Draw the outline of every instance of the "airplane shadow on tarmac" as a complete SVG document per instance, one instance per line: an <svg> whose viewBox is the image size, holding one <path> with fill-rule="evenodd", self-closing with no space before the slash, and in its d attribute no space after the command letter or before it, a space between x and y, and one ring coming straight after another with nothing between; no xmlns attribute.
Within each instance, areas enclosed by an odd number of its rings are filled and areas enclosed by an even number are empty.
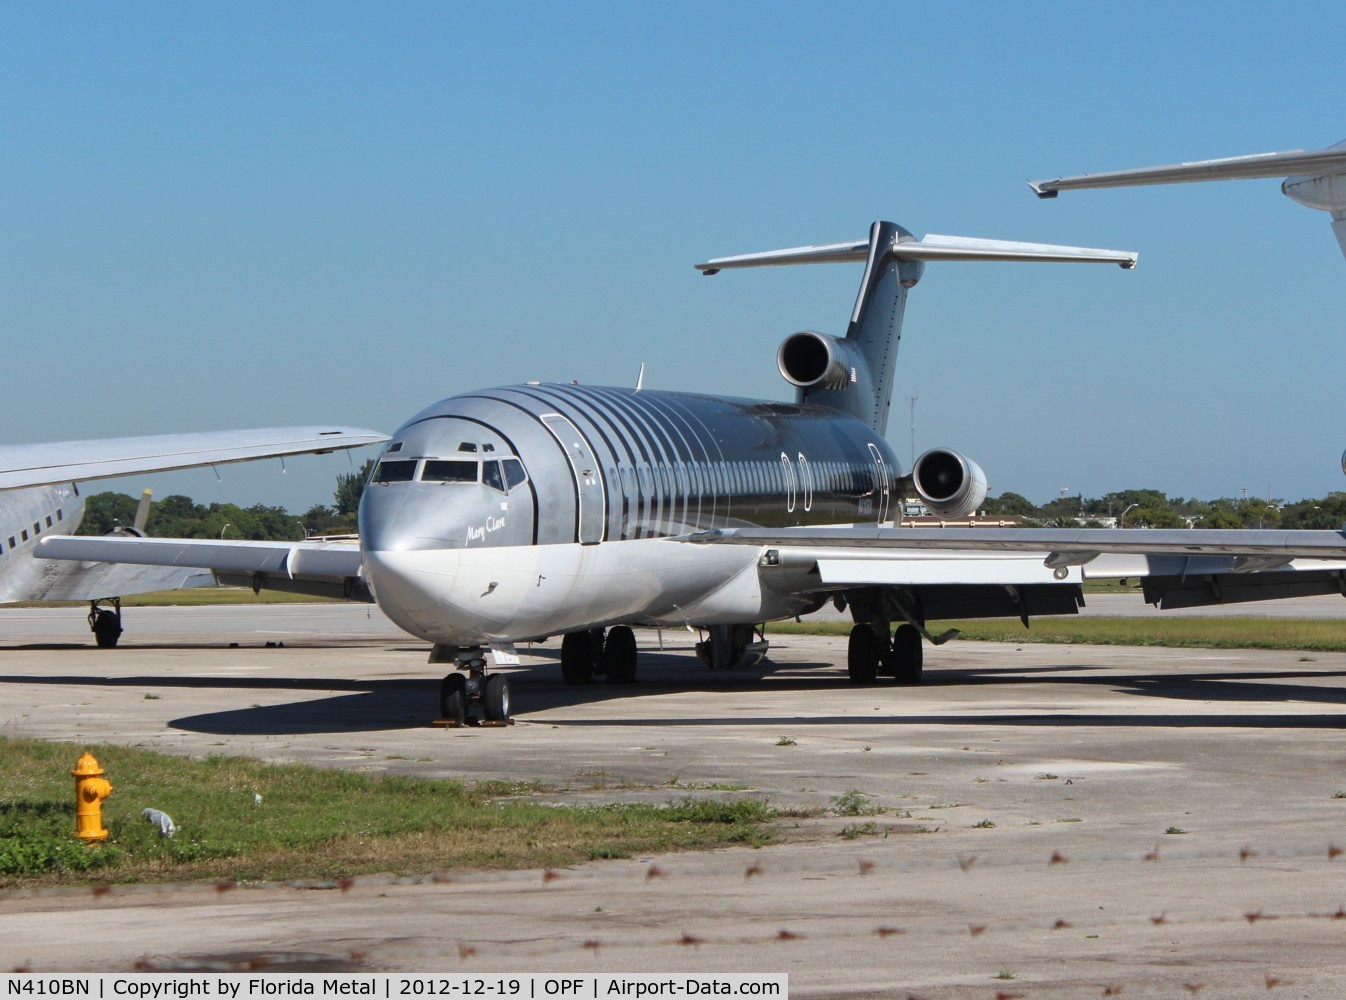
<svg viewBox="0 0 1346 1000"><path fill-rule="evenodd" d="M517 717L526 720L530 712L571 709L612 700L693 691L708 695L698 716L554 717L545 721L559 728L595 726L684 727L733 725L757 727L855 725L854 715L744 714L738 694L769 700L772 695L854 689L857 699L876 692L890 702L910 690L883 679L871 687L852 687L843 669L829 662L764 662L752 668L725 672L708 672L689 650L643 653L638 683L568 685L560 678L557 650L533 648L527 665L508 669ZM419 663L425 677L391 679L132 675L108 676L112 662L103 659L94 673L0 675L1 684L64 685L235 691L323 692L326 697L299 697L283 704L228 709L174 719L165 723L181 730L220 735L288 735L432 728L438 713L439 666ZM1287 703L1346 706L1346 687L1294 683L1346 678L1346 670L1308 669L1187 673L1151 672L1121 674L1084 661L1064 665L927 669L920 687L940 689L992 685L1015 687L1046 685L1104 687L1119 694L1216 704ZM918 714L876 713L863 719L866 725L1126 726L1139 727L1346 729L1346 714L1237 713L1197 714L1072 713L1068 694L1054 697L1061 711L1026 710L972 715L950 702L950 711ZM405 652L425 655L423 646Z"/></svg>

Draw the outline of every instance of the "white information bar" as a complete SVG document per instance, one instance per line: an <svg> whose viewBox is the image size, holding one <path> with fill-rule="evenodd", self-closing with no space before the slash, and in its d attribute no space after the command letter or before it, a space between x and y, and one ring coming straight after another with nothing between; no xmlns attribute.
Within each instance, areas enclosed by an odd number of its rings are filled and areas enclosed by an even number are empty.
<svg viewBox="0 0 1346 1000"><path fill-rule="evenodd" d="M637 974L443 973L408 974L296 973L271 972L264 974L230 973L135 973L119 974L15 973L1 974L0 1000L40 998L87 998L91 1000L188 1000L199 997L241 1000L299 997L370 997L392 1000L443 997L455 998L476 997L510 1000L602 1000L606 998L759 997L788 999L788 974L698 973Z"/></svg>

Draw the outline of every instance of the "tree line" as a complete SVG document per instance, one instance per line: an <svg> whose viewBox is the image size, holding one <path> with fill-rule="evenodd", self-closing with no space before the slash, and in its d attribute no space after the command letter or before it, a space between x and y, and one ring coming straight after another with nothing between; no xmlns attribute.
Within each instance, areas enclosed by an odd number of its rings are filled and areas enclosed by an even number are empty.
<svg viewBox="0 0 1346 1000"><path fill-rule="evenodd" d="M1172 497L1154 489L1133 489L1109 493L1097 498L1064 496L1038 506L1016 492L1005 492L984 502L980 513L992 516L1020 516L1025 526L1102 527L1110 523L1130 528L1301 529L1341 529L1346 522L1346 492L1334 492L1321 499L1306 499L1290 503L1253 497L1206 500ZM375 462L369 459L358 470L338 476L332 505L315 504L300 514L258 503L245 508L232 503L200 505L182 495L170 495L153 504L148 525L149 532L160 537L295 540L311 536L355 533L359 500ZM88 496L79 534L97 536L134 523L138 499L121 493L105 492Z"/></svg>
<svg viewBox="0 0 1346 1000"><path fill-rule="evenodd" d="M359 499L373 469L374 459L368 459L358 470L338 476L333 505L316 504L298 515L282 507L257 504L245 507L230 503L196 504L189 496L171 495L158 500L152 506L147 525L148 534L169 538L221 538L253 540L298 540L312 536L351 534L355 532ZM134 523L139 499L121 493L103 492L86 497L85 513L78 532L82 535L101 535Z"/></svg>
<svg viewBox="0 0 1346 1000"><path fill-rule="evenodd" d="M1109 493L1099 498L1061 497L1039 506L1016 493L1006 492L985 501L981 513L996 515L1019 515L1029 526L1101 527L1111 521L1127 528L1284 529L1341 529L1346 520L1346 493L1334 492L1321 499L1305 499L1290 503L1275 499L1248 497L1205 500L1167 496L1159 490L1134 489Z"/></svg>

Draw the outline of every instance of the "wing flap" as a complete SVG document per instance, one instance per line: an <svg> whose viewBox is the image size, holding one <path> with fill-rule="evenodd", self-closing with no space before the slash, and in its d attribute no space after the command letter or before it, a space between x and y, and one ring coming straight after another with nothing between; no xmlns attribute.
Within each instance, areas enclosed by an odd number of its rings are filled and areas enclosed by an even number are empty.
<svg viewBox="0 0 1346 1000"><path fill-rule="evenodd" d="M939 584L955 584L1016 586L1037 583L1080 583L1082 576L1079 567L1068 567L1060 579L1038 558L993 556L972 552L942 552L899 558L820 557L815 561L820 583L833 586L869 586L873 585L916 586Z"/></svg>

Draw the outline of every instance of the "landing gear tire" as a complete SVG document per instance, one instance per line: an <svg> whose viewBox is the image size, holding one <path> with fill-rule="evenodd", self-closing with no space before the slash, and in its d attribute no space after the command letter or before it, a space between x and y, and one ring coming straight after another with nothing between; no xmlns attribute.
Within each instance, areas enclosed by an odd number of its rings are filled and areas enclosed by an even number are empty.
<svg viewBox="0 0 1346 1000"><path fill-rule="evenodd" d="M123 631L119 614L111 609L99 608L94 610L91 623L91 629L94 634L96 645L101 648L112 648L116 646Z"/></svg>
<svg viewBox="0 0 1346 1000"><path fill-rule="evenodd" d="M922 636L916 628L909 624L903 624L896 629L893 637L892 658L896 683L903 685L915 685L920 683L923 669L923 655Z"/></svg>
<svg viewBox="0 0 1346 1000"><path fill-rule="evenodd" d="M441 717L453 724L460 726L466 722L467 693L466 678L462 673L455 671L445 676L441 682L440 699Z"/></svg>
<svg viewBox="0 0 1346 1000"><path fill-rule="evenodd" d="M603 659L606 670L607 682L615 684L628 684L634 682L636 673L638 652L636 640L632 629L626 626L617 626L608 630L603 652Z"/></svg>
<svg viewBox="0 0 1346 1000"><path fill-rule="evenodd" d="M586 632L567 633L562 639L561 652L561 666L563 678L567 684L575 685L588 683L592 679L594 662L590 635Z"/></svg>
<svg viewBox="0 0 1346 1000"><path fill-rule="evenodd" d="M510 691L508 681L503 675L495 674L487 677L482 698L483 710L485 721L501 723L508 721L510 712Z"/></svg>
<svg viewBox="0 0 1346 1000"><path fill-rule="evenodd" d="M855 625L850 632L847 664L849 677L852 683L858 685L871 685L876 680L883 651L879 637L869 625L861 623Z"/></svg>

